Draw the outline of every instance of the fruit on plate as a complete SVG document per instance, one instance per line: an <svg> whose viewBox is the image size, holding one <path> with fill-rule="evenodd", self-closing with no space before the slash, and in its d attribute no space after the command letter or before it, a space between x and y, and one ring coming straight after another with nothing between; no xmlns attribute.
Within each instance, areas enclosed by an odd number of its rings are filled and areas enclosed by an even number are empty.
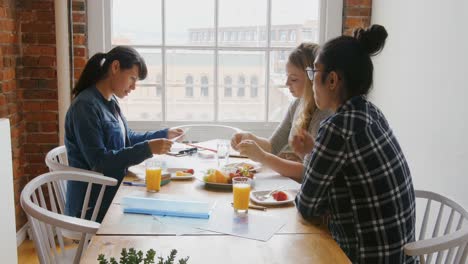
<svg viewBox="0 0 468 264"><path fill-rule="evenodd" d="M247 177L253 179L254 173L255 172L251 171L252 166L248 164L246 164L232 169L232 172L229 173L228 182L229 183L231 184L234 177Z"/></svg>
<svg viewBox="0 0 468 264"><path fill-rule="evenodd" d="M193 173L189 173L184 171L176 171L175 174L177 176L191 176L192 174Z"/></svg>
<svg viewBox="0 0 468 264"><path fill-rule="evenodd" d="M175 175L178 176L190 176L194 174L194 170L192 169L187 169L185 170L180 170L175 172Z"/></svg>
<svg viewBox="0 0 468 264"><path fill-rule="evenodd" d="M208 169L203 179L205 182L216 183L220 183L227 184L229 178L225 175L220 170L214 169Z"/></svg>
<svg viewBox="0 0 468 264"><path fill-rule="evenodd" d="M194 170L192 169L187 169L182 171L185 173L188 173L193 175L194 174Z"/></svg>
<svg viewBox="0 0 468 264"><path fill-rule="evenodd" d="M277 201L284 201L288 199L288 195L285 192L281 191L277 191L272 194L272 197Z"/></svg>

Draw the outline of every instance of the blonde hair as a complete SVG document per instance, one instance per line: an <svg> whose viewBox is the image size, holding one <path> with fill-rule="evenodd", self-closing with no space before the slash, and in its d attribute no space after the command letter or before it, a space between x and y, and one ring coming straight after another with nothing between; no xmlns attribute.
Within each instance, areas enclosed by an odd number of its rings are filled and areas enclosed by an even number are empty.
<svg viewBox="0 0 468 264"><path fill-rule="evenodd" d="M288 58L288 62L298 68L303 70L306 77L303 98L303 109L301 114L296 122L294 126L296 130L301 128L307 130L308 130L313 115L317 108L315 102L312 89L312 82L308 78L305 69L308 67L313 67L313 63L315 60L319 46L319 45L314 43L308 42L303 42L296 48L292 51Z"/></svg>

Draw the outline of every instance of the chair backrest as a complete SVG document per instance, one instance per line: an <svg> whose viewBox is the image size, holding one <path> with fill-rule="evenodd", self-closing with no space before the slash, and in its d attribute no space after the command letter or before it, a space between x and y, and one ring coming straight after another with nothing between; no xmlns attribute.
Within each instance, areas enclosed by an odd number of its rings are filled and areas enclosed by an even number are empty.
<svg viewBox="0 0 468 264"><path fill-rule="evenodd" d="M179 128L183 129L186 133L182 140L183 142L194 143L198 142L207 141L215 138L218 139L225 139L230 140L233 134L243 131L241 129L234 127L225 125L211 124L188 124L190 125L185 125L174 127L175 128Z"/></svg>
<svg viewBox="0 0 468 264"><path fill-rule="evenodd" d="M93 174L74 171L56 171L43 174L36 177L25 186L21 193L20 201L23 209L27 215L32 231L34 243L41 263L62 263L66 253L64 246L62 233L66 230L74 232L79 232L81 236L80 242L73 258L73 263L78 263L91 235L96 233L100 225L95 220L98 214L104 193L107 186L113 186L117 185L118 181L112 178ZM78 181L88 183L82 209L84 213L88 207L92 188L94 184L101 186L97 201L92 214L91 220L84 219L85 213L82 214L81 218L77 218L65 215L63 207L59 204L61 188L61 182L68 180ZM60 250L58 252L55 236L56 234Z"/></svg>
<svg viewBox="0 0 468 264"><path fill-rule="evenodd" d="M103 174L96 172L78 168L75 168L68 165L68 160L66 148L65 146L58 146L47 153L45 160L45 162L51 172L54 171L73 171L94 174L103 176ZM66 201L66 197L67 185L66 181L60 181L61 189L60 187L60 192L58 195L62 197L59 201L59 205L62 207L65 205L60 203L63 201L64 202Z"/></svg>
<svg viewBox="0 0 468 264"><path fill-rule="evenodd" d="M421 264L430 263L435 259L435 263L466 263L468 252L468 229L464 222L468 221L468 213L462 206L450 199L439 194L428 191L416 190L415 193L417 201L417 208L425 204L425 207L420 230L416 242L409 243L404 247L406 255L419 256Z"/></svg>
<svg viewBox="0 0 468 264"><path fill-rule="evenodd" d="M72 167L68 165L68 161L67 152L65 146L58 146L47 153L45 160L45 162L48 167L50 171L76 171L80 172L89 173L102 176L103 174L96 172L88 170Z"/></svg>

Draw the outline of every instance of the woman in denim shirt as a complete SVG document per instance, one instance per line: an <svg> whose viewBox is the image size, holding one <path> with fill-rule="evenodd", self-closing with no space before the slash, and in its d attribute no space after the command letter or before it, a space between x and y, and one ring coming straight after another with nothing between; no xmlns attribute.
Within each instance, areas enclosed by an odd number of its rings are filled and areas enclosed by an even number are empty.
<svg viewBox="0 0 468 264"><path fill-rule="evenodd" d="M127 172L128 167L139 163L155 154L164 154L170 150L172 143L168 138L176 137L183 132L179 129L166 129L142 133L137 133L128 128L127 122L121 111L116 97L123 98L135 89L136 81L145 79L147 75L147 67L143 59L134 48L119 46L106 53L97 53L88 61L78 82L73 91L74 99L67 113L65 123L65 142L70 166L98 172L110 177L116 178L120 183ZM67 188L66 213L72 216L80 216L87 184L69 180ZM108 187L104 195L100 212L96 220L100 222L107 211L116 192L118 187ZM90 203L91 207L95 204L98 190L93 190ZM88 208L88 214L92 212L92 208Z"/></svg>

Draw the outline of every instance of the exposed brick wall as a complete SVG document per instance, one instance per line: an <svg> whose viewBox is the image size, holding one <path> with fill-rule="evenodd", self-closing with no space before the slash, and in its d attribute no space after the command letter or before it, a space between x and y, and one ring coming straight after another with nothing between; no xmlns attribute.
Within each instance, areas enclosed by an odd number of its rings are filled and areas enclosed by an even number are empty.
<svg viewBox="0 0 468 264"><path fill-rule="evenodd" d="M367 27L370 25L372 6L372 0L343 0L343 28L342 32L346 35L352 35L353 29L360 27Z"/></svg>
<svg viewBox="0 0 468 264"><path fill-rule="evenodd" d="M10 121L13 164L14 189L17 228L26 222L25 218L19 203L19 194L27 179L23 177L23 167L25 163L23 148L22 149L25 139L25 124L21 110L23 106L22 101L22 94L18 88L17 77L18 73L16 69L19 56L17 10L16 5L14 0L3 0L0 5L0 118L8 118ZM2 177L7 175L0 175L0 182Z"/></svg>
<svg viewBox="0 0 468 264"><path fill-rule="evenodd" d="M56 67L55 28L54 1L31 1L23 0L17 2L17 8L19 31L19 46L21 55L18 61L17 70L18 90L22 95L23 113L26 130L23 150L25 158L24 169L24 176L29 180L38 175L49 171L44 163L45 154L58 144L58 113Z"/></svg>
<svg viewBox="0 0 468 264"><path fill-rule="evenodd" d="M78 1L73 1L72 9L73 23L73 31L74 53L74 68L75 84L78 79L87 61L88 55L88 50L86 33L87 29L86 22L87 22L86 9L86 0L82 0Z"/></svg>
<svg viewBox="0 0 468 264"><path fill-rule="evenodd" d="M19 203L19 196L25 184L34 177L48 170L44 162L45 155L52 148L59 144L58 133L58 112L56 66L56 50L54 0L2 0L0 4L0 118L10 118L11 127L16 214L16 229L21 228L27 221ZM73 4L74 35L75 55L74 59L75 75L80 72L84 66L87 56L86 23L86 0L75 0Z"/></svg>

